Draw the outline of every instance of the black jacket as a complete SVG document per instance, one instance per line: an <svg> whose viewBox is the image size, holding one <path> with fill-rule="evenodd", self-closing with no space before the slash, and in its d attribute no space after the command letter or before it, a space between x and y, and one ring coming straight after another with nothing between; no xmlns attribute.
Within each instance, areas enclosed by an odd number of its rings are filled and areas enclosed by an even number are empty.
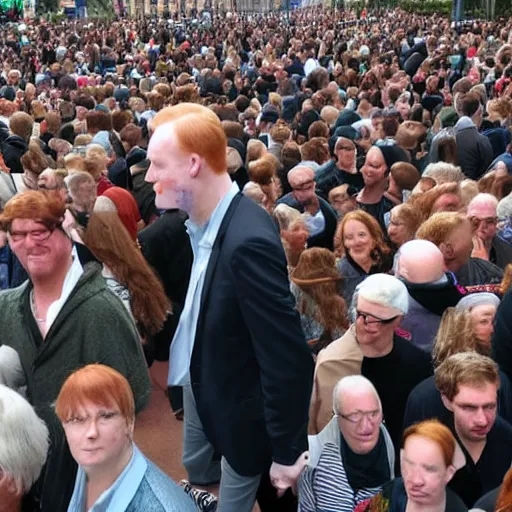
<svg viewBox="0 0 512 512"><path fill-rule="evenodd" d="M501 301L496 314L494 330L492 342L492 357L498 364L501 370L507 374L509 378L512 378L512 292L508 291Z"/></svg>
<svg viewBox="0 0 512 512"><path fill-rule="evenodd" d="M504 270L507 265L512 262L512 245L505 240L497 236L495 236L492 243L490 254L490 261L497 266L503 270Z"/></svg>
<svg viewBox="0 0 512 512"><path fill-rule="evenodd" d="M232 201L223 219L210 256L201 297L200 309L190 368L191 384L205 435L219 454L223 455L239 475L254 476L268 470L272 461L291 466L307 447L308 408L311 394L314 362L302 331L300 321L289 286L285 254L273 221L267 212L239 192Z"/></svg>
<svg viewBox="0 0 512 512"><path fill-rule="evenodd" d="M10 170L11 173L24 173L23 167L20 161L21 157L25 154L28 149L28 145L26 141L17 135L10 135L2 145L2 152L5 163Z"/></svg>
<svg viewBox="0 0 512 512"><path fill-rule="evenodd" d="M315 172L316 192L317 194L326 200L328 200L328 195L331 190L336 187L346 183L354 188L354 191L359 192L364 186L364 182L361 173L352 174L342 170L337 167L335 162L332 160L323 165Z"/></svg>
<svg viewBox="0 0 512 512"><path fill-rule="evenodd" d="M413 424L427 419L436 418L446 424L450 421L451 413L445 407L442 401L441 396L435 385L434 377L432 376L419 383L410 393L405 410L403 427L404 429ZM498 414L512 426L512 387L509 379L504 372L500 372L500 387L498 391Z"/></svg>
<svg viewBox="0 0 512 512"><path fill-rule="evenodd" d="M485 284L499 284L503 277L503 272L500 268L486 260L470 257L468 263L463 266L455 275L459 284L463 286L473 286Z"/></svg>
<svg viewBox="0 0 512 512"><path fill-rule="evenodd" d="M182 309L184 305L192 266L193 255L189 237L185 225L185 221L188 217L186 213L177 209L172 209L167 211L160 217L138 234L138 238L144 257L160 278L164 286L165 291L170 300L179 304Z"/></svg>
<svg viewBox="0 0 512 512"><path fill-rule="evenodd" d="M473 126L456 131L457 161L466 177L477 181L487 169L493 160L494 156L492 146L488 138L478 132L477 127Z"/></svg>
<svg viewBox="0 0 512 512"><path fill-rule="evenodd" d="M309 248L314 247L322 247L333 251L334 237L337 225L337 216L335 211L328 202L323 199L322 197L318 196L320 208L325 220L325 227L322 233L317 234L308 238L307 244ZM294 198L292 193L289 193L279 199L278 204L283 203L297 210L302 214L305 210L303 205Z"/></svg>
<svg viewBox="0 0 512 512"><path fill-rule="evenodd" d="M398 477L383 486L381 494L383 498L387 499L390 503L389 512L405 512L407 507L407 497L403 481L401 477ZM445 512L467 512L468 510L462 500L451 490L447 487L446 492L446 501Z"/></svg>

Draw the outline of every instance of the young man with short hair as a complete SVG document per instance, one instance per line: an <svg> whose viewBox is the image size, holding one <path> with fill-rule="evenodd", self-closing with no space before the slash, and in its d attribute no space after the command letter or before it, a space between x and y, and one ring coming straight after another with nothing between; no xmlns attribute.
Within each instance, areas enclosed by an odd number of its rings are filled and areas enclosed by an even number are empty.
<svg viewBox="0 0 512 512"><path fill-rule="evenodd" d="M445 406L453 415L449 425L466 457L466 465L458 470L449 485L463 500L469 508L484 494L500 485L506 472L510 468L512 460L512 427L497 414L497 393L500 383L498 367L494 361L488 357L472 352L464 352L450 356L438 366L435 372L435 382Z"/></svg>

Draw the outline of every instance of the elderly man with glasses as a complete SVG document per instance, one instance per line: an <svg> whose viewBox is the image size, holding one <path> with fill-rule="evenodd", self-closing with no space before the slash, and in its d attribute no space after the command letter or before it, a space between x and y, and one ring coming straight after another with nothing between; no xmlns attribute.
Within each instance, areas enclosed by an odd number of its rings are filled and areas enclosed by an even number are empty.
<svg viewBox="0 0 512 512"><path fill-rule="evenodd" d="M311 402L309 431L312 435L320 432L332 418L332 406L331 399L334 387L340 378L350 375L362 375L371 381L379 394L387 427L396 451L400 449L402 424L406 404L409 393L417 384L432 374L432 368L429 355L401 336L407 334L398 329L402 318L407 314L409 306L409 297L405 285L395 277L385 274L375 274L368 277L356 288L351 307L351 317L352 325L342 338L335 341L319 353L316 363L314 385Z"/></svg>
<svg viewBox="0 0 512 512"><path fill-rule="evenodd" d="M127 378L134 394L137 412L149 402L150 381L138 334L133 322L121 301L110 292L101 273L101 265L96 261L85 261L85 247L73 243L62 227L66 206L58 195L40 191L28 191L16 195L8 201L0 217L0 226L7 234L10 247L28 273L29 279L20 286L0 294L0 322L2 326L0 345L10 347L17 353L26 382L17 384L21 387L25 384L30 402L49 427L51 447L46 466L34 495L43 511L61 512L67 510L73 487L77 466L70 454L61 425L55 414L53 405L63 383L71 372L82 366L99 361L117 370Z"/></svg>
<svg viewBox="0 0 512 512"><path fill-rule="evenodd" d="M315 193L315 173L312 168L302 162L290 170L287 175L288 181L293 191L280 198L278 204L283 203L297 210L301 213L308 213L306 224L310 233L308 241L308 247L322 247L333 251L333 241L337 223L337 217L336 213L329 203Z"/></svg>
<svg viewBox="0 0 512 512"><path fill-rule="evenodd" d="M314 512L321 510L353 511L360 502L377 494L382 485L394 477L395 452L391 439L383 422L382 405L378 394L373 384L366 378L360 375L343 377L336 385L333 394L333 406L334 416L324 429L317 435L308 437L309 451L308 465L301 475L298 486L300 512Z"/></svg>
<svg viewBox="0 0 512 512"><path fill-rule="evenodd" d="M498 219L497 212L498 200L494 195L486 193L480 193L473 198L468 205L467 211L467 215L472 225L474 234L473 241L474 246L472 256L487 260L504 270L507 265L512 262L512 245L496 235Z"/></svg>

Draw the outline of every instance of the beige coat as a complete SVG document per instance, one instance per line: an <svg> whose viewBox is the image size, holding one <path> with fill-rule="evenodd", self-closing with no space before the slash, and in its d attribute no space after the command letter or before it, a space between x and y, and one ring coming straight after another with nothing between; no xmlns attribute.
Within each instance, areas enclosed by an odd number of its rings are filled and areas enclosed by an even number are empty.
<svg viewBox="0 0 512 512"><path fill-rule="evenodd" d="M340 338L334 341L319 353L316 363L313 388L309 414L309 426L308 430L310 435L318 434L329 422L333 415L333 401L332 397L334 388L337 383L342 377L360 374L363 355L353 333L353 326Z"/></svg>

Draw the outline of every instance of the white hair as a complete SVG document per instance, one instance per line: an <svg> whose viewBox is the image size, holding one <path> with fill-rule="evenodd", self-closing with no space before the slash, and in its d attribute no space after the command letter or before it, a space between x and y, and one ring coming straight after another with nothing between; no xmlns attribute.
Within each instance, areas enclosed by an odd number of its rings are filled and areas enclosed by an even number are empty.
<svg viewBox="0 0 512 512"><path fill-rule="evenodd" d="M18 492L28 492L39 476L46 460L49 444L49 433L46 424L39 418L30 404L20 395L4 385L0 385L0 470L14 479Z"/></svg>
<svg viewBox="0 0 512 512"><path fill-rule="evenodd" d="M477 208L482 206L486 207L488 206L496 210L498 206L498 199L494 195L487 193L479 193L470 201L467 207L467 215L471 217L471 211Z"/></svg>
<svg viewBox="0 0 512 512"><path fill-rule="evenodd" d="M500 220L506 220L512 216L512 194L510 194L499 201L497 209L497 214Z"/></svg>
<svg viewBox="0 0 512 512"><path fill-rule="evenodd" d="M402 315L407 314L409 307L409 297L406 286L400 280L393 276L386 274L374 274L369 276L357 286L353 296L350 313L352 322L355 322L356 316L357 302L359 297L373 303L400 311Z"/></svg>
<svg viewBox="0 0 512 512"><path fill-rule="evenodd" d="M255 182L249 181L244 186L242 193L249 198L259 205L262 206L266 198L265 194L259 185Z"/></svg>
<svg viewBox="0 0 512 512"><path fill-rule="evenodd" d="M446 162L441 161L428 164L421 177L429 177L435 180L436 184L440 184L450 182L454 182L459 183L465 179L465 176L460 167Z"/></svg>
<svg viewBox="0 0 512 512"><path fill-rule="evenodd" d="M373 393L378 403L380 411L382 410L382 406L380 398L376 389L372 382L362 375L352 375L341 378L336 385L333 392L333 410L336 415L338 415L341 409L342 399L344 395L353 391L359 391L357 392L365 391L369 393Z"/></svg>
<svg viewBox="0 0 512 512"><path fill-rule="evenodd" d="M114 202L109 198L105 196L98 196L95 202L93 212L112 212L117 213L117 208Z"/></svg>

